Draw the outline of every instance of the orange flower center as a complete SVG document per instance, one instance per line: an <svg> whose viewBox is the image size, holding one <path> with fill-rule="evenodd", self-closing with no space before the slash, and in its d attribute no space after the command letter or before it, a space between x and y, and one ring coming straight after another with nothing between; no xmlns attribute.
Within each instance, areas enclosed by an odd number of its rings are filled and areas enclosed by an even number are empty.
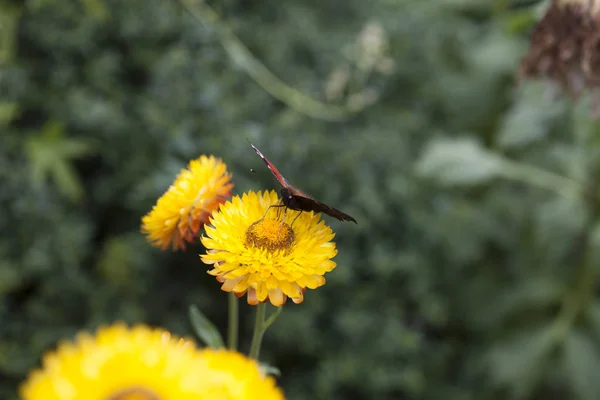
<svg viewBox="0 0 600 400"><path fill-rule="evenodd" d="M286 250L290 249L295 239L295 235L290 225L282 221L275 219L264 219L264 218L253 223L246 231L246 245L250 247L254 247L266 250L272 253L278 250Z"/></svg>
<svg viewBox="0 0 600 400"><path fill-rule="evenodd" d="M139 386L133 386L122 389L115 393L110 395L106 400L161 400L161 397L154 392L147 388Z"/></svg>

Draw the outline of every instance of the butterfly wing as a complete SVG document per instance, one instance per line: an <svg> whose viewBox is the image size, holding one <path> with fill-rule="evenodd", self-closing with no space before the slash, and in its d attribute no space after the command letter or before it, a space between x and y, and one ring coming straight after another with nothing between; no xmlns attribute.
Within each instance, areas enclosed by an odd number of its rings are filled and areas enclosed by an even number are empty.
<svg viewBox="0 0 600 400"><path fill-rule="evenodd" d="M278 170L260 151L260 150L250 143L250 144L255 151L259 156L265 163L275 177L282 186L285 187L291 186L290 184L285 178Z"/></svg>
<svg viewBox="0 0 600 400"><path fill-rule="evenodd" d="M260 151L260 150L250 143L251 146L258 155L265 163L278 181L282 186L281 190L283 202L287 208L299 211L311 211L319 213L324 213L341 221L351 221L357 224L357 222L353 217L325 204L313 199L298 189L294 188L277 169Z"/></svg>
<svg viewBox="0 0 600 400"><path fill-rule="evenodd" d="M346 214L341 211L316 200L302 195L297 194L293 194L291 200L290 198L288 207L300 211L313 211L319 213L324 213L341 221L351 221L357 224L357 221L350 215Z"/></svg>

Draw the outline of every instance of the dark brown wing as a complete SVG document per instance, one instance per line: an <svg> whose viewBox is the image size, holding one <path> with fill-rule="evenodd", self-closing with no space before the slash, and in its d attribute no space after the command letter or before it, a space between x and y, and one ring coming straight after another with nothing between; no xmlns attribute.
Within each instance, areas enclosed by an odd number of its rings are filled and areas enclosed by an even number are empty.
<svg viewBox="0 0 600 400"><path fill-rule="evenodd" d="M319 213L324 213L337 219L341 221L350 221L357 223L355 219L349 215L344 213L343 212L311 198L295 194L294 193L286 206L289 208L294 209L300 211L313 211Z"/></svg>
<svg viewBox="0 0 600 400"><path fill-rule="evenodd" d="M265 163L269 169L281 185L284 187L290 186L289 182L285 179L285 178L278 170L273 163L272 163L264 156L260 150L251 143L249 142L251 146L254 150Z"/></svg>

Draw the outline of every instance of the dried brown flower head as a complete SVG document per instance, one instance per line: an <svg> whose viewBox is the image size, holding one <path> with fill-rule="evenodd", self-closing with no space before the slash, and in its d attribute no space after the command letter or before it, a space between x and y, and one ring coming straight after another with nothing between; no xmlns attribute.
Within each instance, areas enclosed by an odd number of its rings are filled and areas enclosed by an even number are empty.
<svg viewBox="0 0 600 400"><path fill-rule="evenodd" d="M521 61L517 79L543 77L548 78L558 84L562 89L575 98L587 89L600 99L600 0L553 0L549 8L543 17L535 27L531 37L530 48Z"/></svg>

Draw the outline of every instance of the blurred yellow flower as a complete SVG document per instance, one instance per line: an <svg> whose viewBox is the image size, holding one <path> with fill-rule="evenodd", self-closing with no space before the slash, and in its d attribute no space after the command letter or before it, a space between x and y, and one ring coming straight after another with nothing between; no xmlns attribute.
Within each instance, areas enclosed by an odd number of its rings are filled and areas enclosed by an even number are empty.
<svg viewBox="0 0 600 400"><path fill-rule="evenodd" d="M42 369L33 371L19 390L22 400L131 400L136 399L187 400L284 400L282 392L277 387L273 378L263 376L256 362L238 353L227 350L200 350L190 341L174 337L164 330L152 329L142 325L131 328L118 324L99 329L96 335L80 334L75 343L66 342L59 345L58 350L44 356Z"/></svg>
<svg viewBox="0 0 600 400"><path fill-rule="evenodd" d="M200 238L207 250L207 254L200 256L203 262L214 267L208 273L215 276L222 284L222 290L235 293L239 298L247 292L247 300L249 304L255 305L268 299L274 306L281 306L289 296L294 303L302 303L306 288L314 289L325 284L324 274L334 269L336 264L332 259L337 253L335 243L331 241L335 236L330 227L320 220L320 214L288 210L272 207L266 216L268 207L280 203L276 191L262 193L249 192L241 197L235 196L231 201L224 204L219 211L213 214L210 225L205 226L206 236ZM285 219L279 217L285 215Z"/></svg>
<svg viewBox="0 0 600 400"><path fill-rule="evenodd" d="M142 218L142 231L147 237L151 244L164 250L166 250L171 244L174 250L185 249L185 241L191 243L197 238L199 229L208 221L210 216L219 206L231 197L231 190L234 185L230 183L231 174L227 173L226 166L221 160L212 156L203 156L190 162L187 169L182 169L175 181L158 201L151 211Z"/></svg>

